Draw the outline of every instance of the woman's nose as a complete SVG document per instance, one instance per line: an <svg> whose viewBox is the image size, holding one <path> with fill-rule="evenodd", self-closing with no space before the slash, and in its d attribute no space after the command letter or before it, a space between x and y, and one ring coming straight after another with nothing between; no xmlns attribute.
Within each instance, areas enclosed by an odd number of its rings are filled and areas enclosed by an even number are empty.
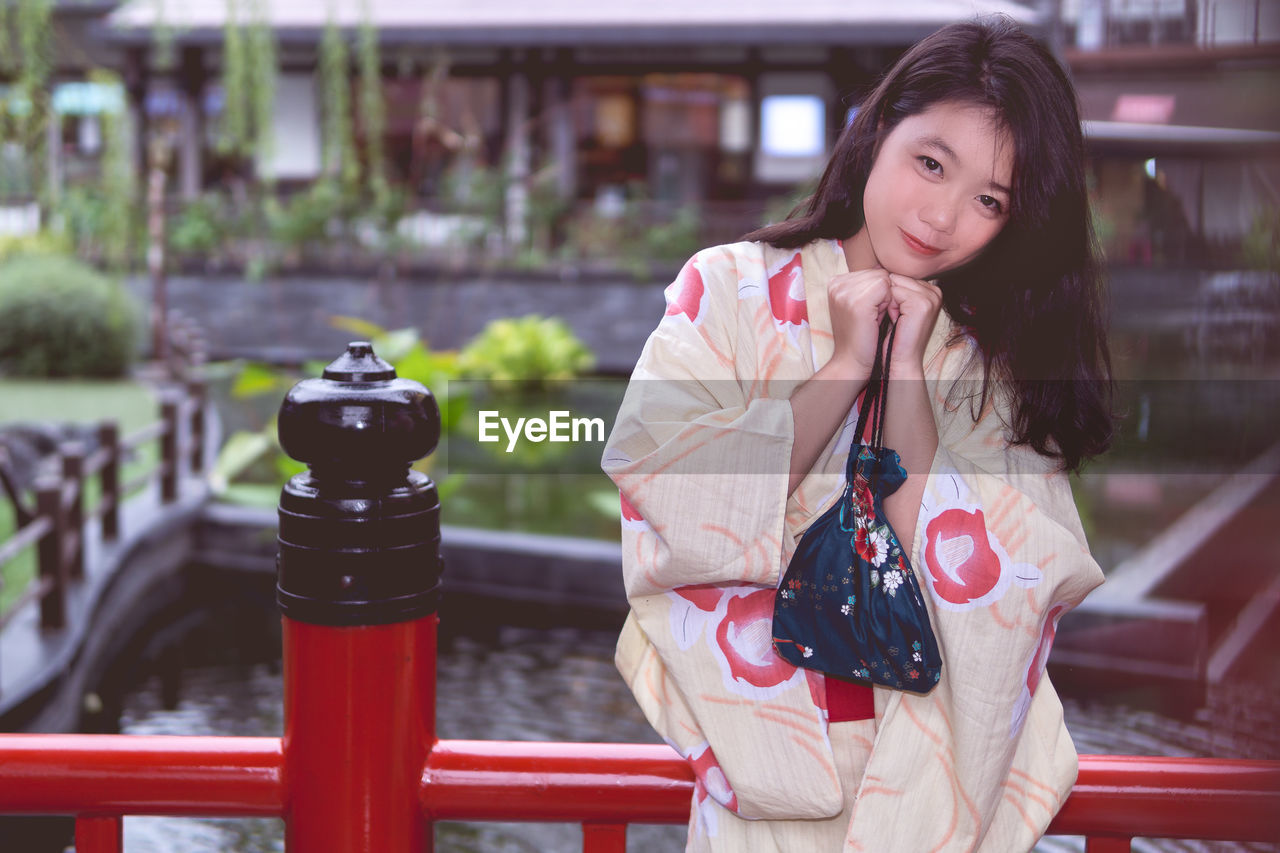
<svg viewBox="0 0 1280 853"><path fill-rule="evenodd" d="M956 217L955 206L949 199L930 199L920 208L919 217L922 221L938 232L948 233L953 229Z"/></svg>

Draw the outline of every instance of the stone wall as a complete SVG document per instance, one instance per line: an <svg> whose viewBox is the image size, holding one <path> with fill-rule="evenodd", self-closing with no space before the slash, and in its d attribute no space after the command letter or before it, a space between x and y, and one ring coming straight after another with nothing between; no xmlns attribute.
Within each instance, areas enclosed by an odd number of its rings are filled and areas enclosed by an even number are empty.
<svg viewBox="0 0 1280 853"><path fill-rule="evenodd" d="M310 359L328 360L344 349L352 333L333 328L329 319L337 315L358 317L392 329L416 326L433 349L457 349L494 319L535 313L562 318L596 355L598 372L628 376L647 337L663 314L665 282L639 283L622 280L559 280L479 275L469 279L403 279L381 282L345 277L282 277L256 283L232 276L174 276L168 280L168 306L193 319L203 327L214 359L243 357L280 363L294 363ZM150 284L144 276L130 280L129 287L142 305L150 304Z"/></svg>

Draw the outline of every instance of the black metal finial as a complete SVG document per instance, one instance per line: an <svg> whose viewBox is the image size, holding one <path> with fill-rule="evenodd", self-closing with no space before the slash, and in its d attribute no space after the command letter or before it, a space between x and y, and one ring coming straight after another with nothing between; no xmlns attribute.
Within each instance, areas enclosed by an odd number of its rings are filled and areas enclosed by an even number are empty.
<svg viewBox="0 0 1280 853"><path fill-rule="evenodd" d="M392 366L376 356L368 342L355 342L324 371L322 378L302 380L289 392L280 409L278 430L281 447L293 458L308 464L310 470L293 477L283 489L279 509L280 520L277 598L284 614L295 620L330 625L374 625L415 619L436 611L440 572L438 495L431 480L408 466L437 447L441 425L439 409L430 392L418 382L398 378Z"/></svg>

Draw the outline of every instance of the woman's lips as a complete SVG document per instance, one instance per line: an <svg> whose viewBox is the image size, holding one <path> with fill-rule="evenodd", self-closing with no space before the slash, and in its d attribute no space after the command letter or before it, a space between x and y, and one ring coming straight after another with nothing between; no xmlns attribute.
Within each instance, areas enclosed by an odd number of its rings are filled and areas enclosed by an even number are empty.
<svg viewBox="0 0 1280 853"><path fill-rule="evenodd" d="M941 249L932 246L919 240L904 230L900 228L900 231L906 244L912 251L923 256L932 257L941 253Z"/></svg>

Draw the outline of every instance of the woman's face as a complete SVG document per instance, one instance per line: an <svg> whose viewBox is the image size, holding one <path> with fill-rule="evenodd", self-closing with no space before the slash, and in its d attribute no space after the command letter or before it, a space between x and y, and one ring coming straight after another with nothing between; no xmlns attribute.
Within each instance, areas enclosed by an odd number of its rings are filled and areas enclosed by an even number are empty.
<svg viewBox="0 0 1280 853"><path fill-rule="evenodd" d="M882 142L867 181L863 199L865 226L844 244L850 271L879 267L923 281L959 267L976 257L998 234L1008 220L1014 153L1012 141L989 110L971 104L944 102L902 120Z"/></svg>

